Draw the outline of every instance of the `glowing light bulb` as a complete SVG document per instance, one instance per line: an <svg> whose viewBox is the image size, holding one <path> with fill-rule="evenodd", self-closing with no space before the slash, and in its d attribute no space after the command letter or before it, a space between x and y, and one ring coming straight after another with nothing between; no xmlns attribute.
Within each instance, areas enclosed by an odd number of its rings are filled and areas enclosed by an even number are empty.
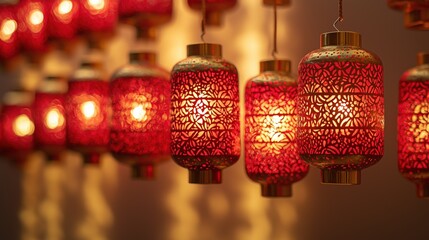
<svg viewBox="0 0 429 240"><path fill-rule="evenodd" d="M27 115L23 114L22 114L18 116L13 123L13 131L16 135L20 137L29 136L33 134L34 130L34 124Z"/></svg>
<svg viewBox="0 0 429 240"><path fill-rule="evenodd" d="M35 9L30 12L29 19L30 23L34 25L38 25L42 23L44 19L44 14L39 9Z"/></svg>
<svg viewBox="0 0 429 240"><path fill-rule="evenodd" d="M52 130L60 128L64 125L64 117L62 113L56 108L51 108L47 113L45 119L45 125L47 128Z"/></svg>
<svg viewBox="0 0 429 240"><path fill-rule="evenodd" d="M83 114L86 119L90 119L95 117L97 115L96 108L96 103L93 101L87 101L83 103L82 103L80 107L81 113Z"/></svg>
<svg viewBox="0 0 429 240"><path fill-rule="evenodd" d="M88 3L90 7L96 10L101 10L105 8L105 0L88 0Z"/></svg>
<svg viewBox="0 0 429 240"><path fill-rule="evenodd" d="M0 35L0 39L3 41L7 41L11 38L12 34L16 31L17 27L17 23L15 20L6 18L2 21Z"/></svg>
<svg viewBox="0 0 429 240"><path fill-rule="evenodd" d="M73 4L72 1L68 0L63 0L58 6L58 13L62 15L63 15L67 14L71 12L73 8Z"/></svg>
<svg viewBox="0 0 429 240"><path fill-rule="evenodd" d="M146 119L146 111L143 106L144 105L139 104L131 110L131 114L134 119L138 121L142 121Z"/></svg>

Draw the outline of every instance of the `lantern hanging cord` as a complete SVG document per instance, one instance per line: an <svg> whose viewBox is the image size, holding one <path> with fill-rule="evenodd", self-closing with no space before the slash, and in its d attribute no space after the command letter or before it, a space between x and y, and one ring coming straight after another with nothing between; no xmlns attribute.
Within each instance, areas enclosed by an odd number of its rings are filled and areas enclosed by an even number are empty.
<svg viewBox="0 0 429 240"><path fill-rule="evenodd" d="M206 0L202 0L202 14L201 29L201 33L200 37L203 43L205 43L204 37L205 35L205 30L206 8Z"/></svg>
<svg viewBox="0 0 429 240"><path fill-rule="evenodd" d="M341 31L336 27L338 26L336 26L338 22L342 22L344 18L343 17L343 13L342 0L339 0L338 3L338 17L333 24L333 26L337 32Z"/></svg>
<svg viewBox="0 0 429 240"><path fill-rule="evenodd" d="M275 60L276 59L277 49L277 5L276 0L273 5L274 5L274 22L273 39L273 45L272 56Z"/></svg>

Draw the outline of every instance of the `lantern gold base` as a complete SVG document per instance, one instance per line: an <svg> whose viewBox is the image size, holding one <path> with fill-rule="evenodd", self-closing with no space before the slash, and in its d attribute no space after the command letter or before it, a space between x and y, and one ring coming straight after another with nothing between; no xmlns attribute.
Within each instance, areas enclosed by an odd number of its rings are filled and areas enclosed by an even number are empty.
<svg viewBox="0 0 429 240"><path fill-rule="evenodd" d="M424 182L422 183L418 183L416 184L417 188L417 196L420 198L429 198L429 184L428 182Z"/></svg>
<svg viewBox="0 0 429 240"><path fill-rule="evenodd" d="M360 183L361 173L360 175L360 170L331 170L323 169L321 172L322 181L320 181L324 184L328 184L347 185L359 185Z"/></svg>
<svg viewBox="0 0 429 240"><path fill-rule="evenodd" d="M131 175L133 179L149 180L153 180L155 179L154 166L152 165L134 165L132 166L131 167Z"/></svg>
<svg viewBox="0 0 429 240"><path fill-rule="evenodd" d="M83 161L85 165L99 165L100 163L100 154L96 153L91 153L93 154L84 154L83 157Z"/></svg>
<svg viewBox="0 0 429 240"><path fill-rule="evenodd" d="M291 197L292 195L292 190L291 185L273 184L261 184L261 193L263 197Z"/></svg>
<svg viewBox="0 0 429 240"><path fill-rule="evenodd" d="M220 184L222 181L222 175L221 170L200 170L202 171L194 170L189 170L189 183L204 184Z"/></svg>

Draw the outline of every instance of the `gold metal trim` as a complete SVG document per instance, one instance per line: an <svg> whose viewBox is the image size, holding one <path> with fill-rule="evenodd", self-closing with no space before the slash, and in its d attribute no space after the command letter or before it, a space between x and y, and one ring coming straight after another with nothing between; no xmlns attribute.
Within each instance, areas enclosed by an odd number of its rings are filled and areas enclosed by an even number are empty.
<svg viewBox="0 0 429 240"><path fill-rule="evenodd" d="M141 165L137 164L131 166L131 175L133 179L149 180L153 180L155 179L154 166L152 165Z"/></svg>
<svg viewBox="0 0 429 240"><path fill-rule="evenodd" d="M417 61L418 65L427 64L429 64L429 52L419 52L417 55Z"/></svg>
<svg viewBox="0 0 429 240"><path fill-rule="evenodd" d="M261 195L264 197L291 197L292 195L292 189L291 185L275 184L261 184Z"/></svg>
<svg viewBox="0 0 429 240"><path fill-rule="evenodd" d="M189 183L206 184L220 184L222 181L221 174L221 170L200 170L202 171L194 170L189 170Z"/></svg>
<svg viewBox="0 0 429 240"><path fill-rule="evenodd" d="M131 52L129 55L129 61L132 63L143 63L156 64L156 53L152 52Z"/></svg>
<svg viewBox="0 0 429 240"><path fill-rule="evenodd" d="M416 184L417 188L417 196L420 198L429 198L429 183L425 182L420 182Z"/></svg>
<svg viewBox="0 0 429 240"><path fill-rule="evenodd" d="M222 57L222 46L219 44L204 43L200 43L198 44L192 44L187 46L187 55L188 57L193 56L205 56Z"/></svg>
<svg viewBox="0 0 429 240"><path fill-rule="evenodd" d="M429 29L429 9L423 8L412 8L409 10L405 10L404 13L404 24L406 28L420 30L425 30Z"/></svg>
<svg viewBox="0 0 429 240"><path fill-rule="evenodd" d="M266 61L261 61L260 64L260 71L261 73L267 71L275 71L289 73L291 72L291 61L287 60L268 60Z"/></svg>
<svg viewBox="0 0 429 240"><path fill-rule="evenodd" d="M360 170L335 170L323 169L321 170L322 182L324 184L328 184L347 185L359 185L361 177Z"/></svg>
<svg viewBox="0 0 429 240"><path fill-rule="evenodd" d="M339 31L337 32L328 32L321 34L320 39L320 45L321 47L330 46L346 46L361 47L361 36L360 34L356 32L343 31Z"/></svg>

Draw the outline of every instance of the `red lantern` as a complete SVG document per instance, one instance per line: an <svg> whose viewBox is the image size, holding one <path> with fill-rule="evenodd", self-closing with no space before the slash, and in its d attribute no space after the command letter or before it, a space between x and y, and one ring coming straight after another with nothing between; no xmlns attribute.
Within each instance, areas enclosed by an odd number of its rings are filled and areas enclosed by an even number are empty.
<svg viewBox="0 0 429 240"><path fill-rule="evenodd" d="M49 36L56 38L72 38L75 34L77 30L78 24L78 4L79 4L77 0L50 0L48 7L49 19L48 26Z"/></svg>
<svg viewBox="0 0 429 240"><path fill-rule="evenodd" d="M429 30L429 0L388 0L388 5L393 9L403 11L404 15L404 26L407 28L419 30Z"/></svg>
<svg viewBox="0 0 429 240"><path fill-rule="evenodd" d="M429 101L427 97L429 93L429 54L421 52L418 56L418 66L410 69L403 74L400 81L399 94L398 117L398 164L399 170L405 178L406 178L417 184L417 193L418 197L429 197L429 157L428 153L429 145L429 123L428 119Z"/></svg>
<svg viewBox="0 0 429 240"><path fill-rule="evenodd" d="M240 143L239 108L238 75L235 66L222 59L221 45L202 43L187 46L188 57L175 65L172 71L171 126L171 149L173 158L178 165L189 169L189 183L221 183L221 170L233 164L239 159L240 151Z"/></svg>
<svg viewBox="0 0 429 240"><path fill-rule="evenodd" d="M114 30L117 22L118 14L118 0L82 0L80 5L79 12L79 25L81 30L84 31L94 32L95 31L110 31Z"/></svg>
<svg viewBox="0 0 429 240"><path fill-rule="evenodd" d="M119 6L119 13L121 17L134 24L143 32L142 37L152 39L156 37L156 27L160 26L170 21L172 17L172 13L173 5L172 0L160 0L156 1L146 0L122 0Z"/></svg>
<svg viewBox="0 0 429 240"><path fill-rule="evenodd" d="M205 10L206 8L205 15L205 22L207 25L214 26L219 26L221 25L222 17L223 12L228 10L232 8L236 5L237 1L238 0L204 0L206 3ZM193 10L201 11L203 6L202 2L203 0L188 0L188 4L190 8L195 9Z"/></svg>
<svg viewBox="0 0 429 240"><path fill-rule="evenodd" d="M170 88L169 73L163 69L155 65L155 55L152 53L131 53L130 58L131 64L121 68L113 75L110 89L111 93L112 109L112 125L110 133L110 148L115 158L122 162L132 166L134 177L141 177L145 179L150 179L154 178L153 171L154 164L168 160L170 157L170 122L169 118L170 112Z"/></svg>
<svg viewBox="0 0 429 240"><path fill-rule="evenodd" d="M47 77L41 84L35 95L33 110L35 129L34 138L36 147L46 153L49 160L58 160L61 152L65 150L66 146L66 133L65 110L64 108L65 96L67 89L66 81L58 77Z"/></svg>
<svg viewBox="0 0 429 240"><path fill-rule="evenodd" d="M298 152L296 140L297 118L296 106L297 98L297 81L290 76L290 61L284 60L273 60L260 62L261 73L247 82L245 89L245 156L246 170L248 175L252 180L261 183L262 195L268 197L287 196L291 196L291 184L300 180L305 177L308 171L308 165L300 159Z"/></svg>
<svg viewBox="0 0 429 240"><path fill-rule="evenodd" d="M83 63L82 65L73 75L69 82L66 98L66 115L67 145L72 149L76 150L84 155L84 161L87 163L99 164L100 154L107 151L109 140L109 86L102 73L100 64L91 60Z"/></svg>
<svg viewBox="0 0 429 240"><path fill-rule="evenodd" d="M13 91L5 94L3 101L3 106L1 116L3 139L3 144L4 154L9 157L10 157L19 165L23 164L27 155L33 150L33 140L34 126L31 107L33 100L33 94L29 92L19 91Z"/></svg>
<svg viewBox="0 0 429 240"><path fill-rule="evenodd" d="M299 152L302 159L322 169L322 182L338 184L359 184L361 170L374 164L380 160L384 153L384 101L383 68L381 61L376 55L362 49L360 34L353 32L344 32L340 31L321 34L321 48L307 54L299 63L298 110L299 119L298 126L298 140Z"/></svg>
<svg viewBox="0 0 429 240"><path fill-rule="evenodd" d="M46 2L42 0L22 0L19 2L17 14L18 18L18 24L20 35L20 42L22 46L29 50L35 51L39 51L44 49L44 45L47 37L47 29Z"/></svg>
<svg viewBox="0 0 429 240"><path fill-rule="evenodd" d="M17 31L18 27L16 14L15 16L16 7L12 5L8 5L2 4L4 5L0 5L0 58L4 59L8 59L14 56L17 52L19 44L18 42Z"/></svg>

